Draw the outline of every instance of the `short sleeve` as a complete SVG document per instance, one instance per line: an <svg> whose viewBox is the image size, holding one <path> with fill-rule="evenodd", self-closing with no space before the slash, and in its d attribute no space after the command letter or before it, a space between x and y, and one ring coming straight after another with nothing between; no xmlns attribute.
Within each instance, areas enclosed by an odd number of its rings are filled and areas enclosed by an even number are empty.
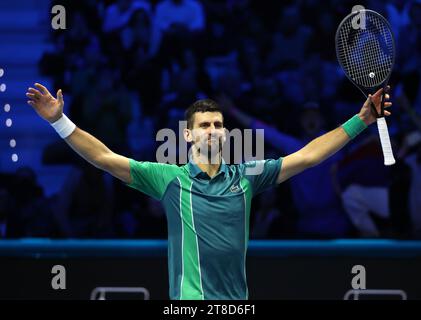
<svg viewBox="0 0 421 320"><path fill-rule="evenodd" d="M152 162L141 162L130 159L129 162L132 181L128 186L144 193L158 200L161 200L166 190L168 185L180 172L180 168L176 165L165 164Z"/></svg>
<svg viewBox="0 0 421 320"><path fill-rule="evenodd" d="M243 174L250 182L252 186L253 192L253 196L258 194L277 184L277 179L280 172L283 158L282 157L278 159L270 159L254 161L245 162L243 165Z"/></svg>

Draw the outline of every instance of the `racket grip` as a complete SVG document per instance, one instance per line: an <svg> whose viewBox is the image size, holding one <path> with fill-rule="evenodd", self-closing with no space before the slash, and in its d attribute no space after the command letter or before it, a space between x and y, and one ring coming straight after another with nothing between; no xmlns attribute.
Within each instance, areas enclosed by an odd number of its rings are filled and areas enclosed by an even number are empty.
<svg viewBox="0 0 421 320"><path fill-rule="evenodd" d="M377 123L380 139L381 144L384 157L384 165L389 166L395 164L395 158L394 158L390 140L388 129L386 121L384 117L380 117L382 118L377 118Z"/></svg>

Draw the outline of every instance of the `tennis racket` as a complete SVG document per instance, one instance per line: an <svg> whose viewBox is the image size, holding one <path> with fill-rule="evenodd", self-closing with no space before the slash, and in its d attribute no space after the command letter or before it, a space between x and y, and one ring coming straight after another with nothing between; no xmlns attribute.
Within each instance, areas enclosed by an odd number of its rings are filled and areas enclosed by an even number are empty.
<svg viewBox="0 0 421 320"><path fill-rule="evenodd" d="M391 28L387 20L377 12L364 9L365 10L354 11L344 18L338 27L335 39L336 52L338 61L344 72L351 82L363 93L366 98L381 88L383 88L381 103L381 111L378 113L372 102L371 107L377 118L377 123L384 159L384 164L387 166L395 163L386 121L384 117L384 108L386 89L394 65L395 57L395 43Z"/></svg>

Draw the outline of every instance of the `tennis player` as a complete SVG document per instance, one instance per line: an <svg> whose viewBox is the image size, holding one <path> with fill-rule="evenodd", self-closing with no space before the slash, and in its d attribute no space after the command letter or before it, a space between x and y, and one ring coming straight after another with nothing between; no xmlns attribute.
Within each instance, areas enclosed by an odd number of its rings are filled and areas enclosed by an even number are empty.
<svg viewBox="0 0 421 320"><path fill-rule="evenodd" d="M260 174L252 174L253 170L246 170L256 165L256 161L229 165L222 160L222 145L225 139L224 121L222 112L217 103L209 99L196 101L186 111L187 128L183 132L185 140L192 144L190 161L185 165L181 166L170 164L136 161L115 153L93 136L77 127L63 112L64 101L62 91L58 90L56 98L41 84L36 83L34 88L29 88L27 94L28 102L43 119L49 122L52 126L71 148L92 165L109 173L129 186L161 201L166 211L168 226L169 294L171 299L248 299L245 262L248 242L251 200L257 194L284 181L308 168L318 164L339 150L368 126L377 120L370 107L370 98L379 112L381 99L382 88L366 100L359 113L339 127L315 139L296 152L277 159L260 160L263 169ZM390 107L392 102L387 102L385 106ZM386 110L386 116L391 114Z"/></svg>

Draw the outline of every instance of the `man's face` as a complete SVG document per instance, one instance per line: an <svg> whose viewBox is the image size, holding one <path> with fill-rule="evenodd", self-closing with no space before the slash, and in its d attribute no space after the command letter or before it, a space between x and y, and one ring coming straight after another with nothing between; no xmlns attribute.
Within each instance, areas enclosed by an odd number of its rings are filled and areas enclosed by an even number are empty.
<svg viewBox="0 0 421 320"><path fill-rule="evenodd" d="M211 152L212 156L217 154L222 148L222 146L225 141L225 130L223 124L223 118L221 112L198 112L194 114L193 129L189 130L189 135L187 140L196 146L197 149L203 154Z"/></svg>

